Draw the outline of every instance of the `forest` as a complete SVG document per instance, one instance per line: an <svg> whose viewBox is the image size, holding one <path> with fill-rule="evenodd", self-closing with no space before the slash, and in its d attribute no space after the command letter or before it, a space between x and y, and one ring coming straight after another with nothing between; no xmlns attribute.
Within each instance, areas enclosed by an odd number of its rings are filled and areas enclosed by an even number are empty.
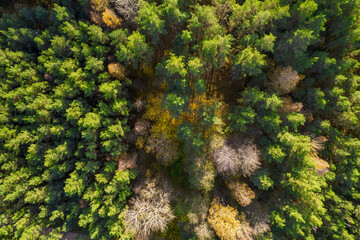
<svg viewBox="0 0 360 240"><path fill-rule="evenodd" d="M79 239L112 240L291 240L355 240L360 238L360 0L0 0L0 239L42 240Z"/></svg>

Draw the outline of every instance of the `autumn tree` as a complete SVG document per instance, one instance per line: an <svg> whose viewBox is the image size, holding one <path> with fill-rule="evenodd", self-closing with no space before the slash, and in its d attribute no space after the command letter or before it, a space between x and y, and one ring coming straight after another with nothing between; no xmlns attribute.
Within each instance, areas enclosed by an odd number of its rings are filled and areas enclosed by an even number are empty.
<svg viewBox="0 0 360 240"><path fill-rule="evenodd" d="M255 192L244 182L242 182L238 180L231 180L231 179L227 181L227 184L233 196L236 200L241 206L246 206L250 204L255 197Z"/></svg>
<svg viewBox="0 0 360 240"><path fill-rule="evenodd" d="M239 215L238 211L230 206L224 206L215 199L214 199L209 210L209 216L208 220L210 224L215 231L219 238L223 240L238 239L249 239L249 240L253 239L252 234L253 236L253 231L246 219L244 215Z"/></svg>

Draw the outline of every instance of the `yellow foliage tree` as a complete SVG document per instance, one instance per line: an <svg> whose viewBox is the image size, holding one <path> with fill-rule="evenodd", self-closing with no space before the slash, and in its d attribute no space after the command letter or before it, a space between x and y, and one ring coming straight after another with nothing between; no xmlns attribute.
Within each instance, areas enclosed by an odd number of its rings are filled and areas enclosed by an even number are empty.
<svg viewBox="0 0 360 240"><path fill-rule="evenodd" d="M240 205L244 207L252 203L252 201L255 197L255 192L244 182L242 182L238 180L234 181L228 181L227 184L233 196L237 201Z"/></svg>
<svg viewBox="0 0 360 240"><path fill-rule="evenodd" d="M183 112L183 114L178 118L183 122L189 122L193 124L195 126L199 126L201 125L199 115L200 110L203 109L207 109L211 106L215 105L217 99L213 97L209 98L205 93L203 94L199 94L195 95L195 97L190 99L189 104L189 108L187 112ZM202 129L205 138L208 138L213 135L213 134L222 132L223 123L221 119L224 114L223 110L225 109L221 108L216 108L215 112L215 116L217 116L217 121L212 127L208 128L207 127Z"/></svg>
<svg viewBox="0 0 360 240"><path fill-rule="evenodd" d="M108 4L108 0L90 0L90 4L92 9L96 11L103 12Z"/></svg>
<svg viewBox="0 0 360 240"><path fill-rule="evenodd" d="M249 224L246 220L244 215L239 216L238 211L230 206L226 206L226 207L219 203L218 199L214 199L209 210L209 214L208 221L217 234L221 240L252 240L253 231Z"/></svg>
<svg viewBox="0 0 360 240"><path fill-rule="evenodd" d="M108 64L108 71L111 76L115 78L120 79L124 78L125 74L125 67L118 63L112 63Z"/></svg>
<svg viewBox="0 0 360 240"><path fill-rule="evenodd" d="M151 94L150 95L147 100L147 108L143 118L153 123L146 141L146 145L144 147L145 138L140 138L137 144L139 148L145 147L145 150L149 153L154 153L159 161L165 164L169 163L176 159L178 155L178 151L177 151L179 143L177 142L176 137L177 126L179 125L179 120L172 119L168 110L166 110L162 107L162 103L163 95L161 94L157 95Z"/></svg>
<svg viewBox="0 0 360 240"><path fill-rule="evenodd" d="M120 26L121 22L121 19L117 17L117 16L113 11L108 8L106 8L104 12L102 14L102 19L105 24L110 28L114 29Z"/></svg>

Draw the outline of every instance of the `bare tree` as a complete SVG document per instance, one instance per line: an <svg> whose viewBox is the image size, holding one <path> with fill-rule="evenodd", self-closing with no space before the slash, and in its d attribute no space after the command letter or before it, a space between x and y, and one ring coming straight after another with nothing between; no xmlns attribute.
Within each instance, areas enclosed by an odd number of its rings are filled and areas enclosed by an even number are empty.
<svg viewBox="0 0 360 240"><path fill-rule="evenodd" d="M178 157L178 152L177 150L178 146L176 142L171 139L170 139L163 134L159 133L160 134L154 134L149 137L145 148L148 153L150 152L155 153L156 157L157 160L164 164L166 164L170 163Z"/></svg>
<svg viewBox="0 0 360 240"><path fill-rule="evenodd" d="M248 177L257 170L260 166L260 152L255 144L252 140L248 139L244 139L242 140L238 137L233 137L233 138L225 142L223 146L214 150L212 156L215 165L219 173L227 175L236 175L240 171L243 176Z"/></svg>
<svg viewBox="0 0 360 240"><path fill-rule="evenodd" d="M201 222L201 223L195 226L194 231L196 235L200 240L213 239L214 235L213 231L210 226L208 222L204 221Z"/></svg>
<svg viewBox="0 0 360 240"><path fill-rule="evenodd" d="M124 19L130 22L134 21L135 16L136 17L139 6L138 5L138 1L136 0L111 0L112 4L113 3L116 10L119 15Z"/></svg>
<svg viewBox="0 0 360 240"><path fill-rule="evenodd" d="M252 204L247 207L245 211L246 211L246 215L248 216L249 221L253 227L253 231L254 235L258 237L265 233L265 232L270 231L270 218L269 209L262 203L258 201L253 201Z"/></svg>
<svg viewBox="0 0 360 240"><path fill-rule="evenodd" d="M134 103L134 106L137 112L140 112L144 110L146 106L146 102L145 100L141 98L137 98Z"/></svg>
<svg viewBox="0 0 360 240"><path fill-rule="evenodd" d="M137 135L146 135L148 132L150 127L150 123L148 121L141 119L139 120L135 123L134 130Z"/></svg>
<svg viewBox="0 0 360 240"><path fill-rule="evenodd" d="M322 136L315 137L315 136L311 134L309 135L311 138L311 151L309 155L310 159L314 162L317 173L321 176L330 171L329 169L330 167L329 163L321 158L319 155L320 151L324 148L324 145L328 139L326 137Z"/></svg>
<svg viewBox="0 0 360 240"><path fill-rule="evenodd" d="M201 157L192 157L188 159L187 170L189 177L188 179L191 186L199 190L204 190L202 191L208 192L212 190L214 186L216 174L216 170L212 162L203 156L199 156Z"/></svg>
<svg viewBox="0 0 360 240"><path fill-rule="evenodd" d="M125 215L125 222L127 231L134 233L138 239L145 239L150 236L152 232L158 231L162 232L166 231L168 225L175 217L171 208L170 203L170 193L164 191L156 186L155 180L147 179L143 187L135 198L130 200L130 207L127 211Z"/></svg>
<svg viewBox="0 0 360 240"><path fill-rule="evenodd" d="M137 162L138 154L136 153L124 153L114 158L118 161L118 170L123 171L127 170L128 169L136 169L137 167Z"/></svg>
<svg viewBox="0 0 360 240"><path fill-rule="evenodd" d="M211 227L207 221L209 207L210 203L209 200L208 195L203 195L197 194L192 196L190 204L191 208L187 215L189 222L193 227L196 235L199 239L204 240L209 239L213 239L214 235L214 231L211 228Z"/></svg>
<svg viewBox="0 0 360 240"><path fill-rule="evenodd" d="M296 112L300 112L303 108L303 104L300 102L293 102L291 97L288 96L282 97L283 103L283 107L279 109L282 114Z"/></svg>
<svg viewBox="0 0 360 240"><path fill-rule="evenodd" d="M317 153L323 149L324 145L327 140L327 138L323 136L313 137L315 136L310 135L311 139L311 148L312 152Z"/></svg>
<svg viewBox="0 0 360 240"><path fill-rule="evenodd" d="M270 83L270 88L277 92L279 95L283 95L288 93L292 91L296 86L301 79L297 72L293 70L291 66L283 67L279 66L269 73Z"/></svg>
<svg viewBox="0 0 360 240"><path fill-rule="evenodd" d="M222 174L234 175L239 171L240 167L240 165L236 150L231 147L228 143L227 143L223 145L223 147L216 149L213 153L213 160L218 172Z"/></svg>

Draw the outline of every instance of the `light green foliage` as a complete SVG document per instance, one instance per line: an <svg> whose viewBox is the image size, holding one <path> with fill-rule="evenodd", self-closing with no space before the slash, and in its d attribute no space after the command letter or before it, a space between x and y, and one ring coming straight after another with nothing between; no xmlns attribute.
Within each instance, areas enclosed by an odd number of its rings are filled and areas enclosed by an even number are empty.
<svg viewBox="0 0 360 240"><path fill-rule="evenodd" d="M281 142L286 146L290 149L289 150L290 154L295 154L295 156L303 157L307 155L310 151L310 139L309 137L298 134L287 132L281 132L283 133L279 133L278 137Z"/></svg>
<svg viewBox="0 0 360 240"><path fill-rule="evenodd" d="M155 5L155 3L150 4L146 1L142 0L139 0L139 9L137 13L137 17L135 18L135 22L139 25L142 32L146 35L151 37L153 43L156 44L158 43L160 39L160 35L166 33L165 26L165 22L162 18L161 20L162 14L160 8Z"/></svg>
<svg viewBox="0 0 360 240"><path fill-rule="evenodd" d="M165 64L167 65L165 66L166 72L166 76L169 77L174 77L174 75L177 76L184 77L187 75L187 71L185 67L184 58L183 56L176 56L175 54L171 54L169 59L167 60Z"/></svg>
<svg viewBox="0 0 360 240"><path fill-rule="evenodd" d="M213 164L210 160L207 160L202 157L197 157L199 158L191 159L187 160L188 164L189 164L187 167L189 183L190 183L191 187L201 191L207 192L211 191L214 187L216 174L216 170Z"/></svg>
<svg viewBox="0 0 360 240"><path fill-rule="evenodd" d="M215 123L222 121L216 116L216 109L218 109L221 105L221 103L219 102L214 103L216 104L206 106L205 108L200 108L199 112L199 116L201 120L201 125L205 127L211 127L215 125Z"/></svg>
<svg viewBox="0 0 360 240"><path fill-rule="evenodd" d="M263 31L269 28L269 26L273 26L275 21L281 21L282 19L290 16L289 9L289 5L282 5L281 1L277 0L253 1L246 0L243 4L232 4L231 6L233 13L230 17L230 30L236 30L236 34L240 36L244 35L244 33L251 33L257 31Z"/></svg>
<svg viewBox="0 0 360 240"><path fill-rule="evenodd" d="M202 44L202 52L206 61L212 64L215 68L219 68L223 66L224 65L231 46L232 39L233 39L231 35L226 35L222 37L222 36L217 35L212 39L203 41Z"/></svg>
<svg viewBox="0 0 360 240"><path fill-rule="evenodd" d="M99 90L103 95L106 100L116 99L118 93L120 92L122 84L118 81L113 81L111 82L102 83L99 87Z"/></svg>
<svg viewBox="0 0 360 240"><path fill-rule="evenodd" d="M324 109L326 105L326 101L324 92L319 89L313 89L311 93L310 98L309 96L311 102L309 103L313 105L314 110L319 110Z"/></svg>
<svg viewBox="0 0 360 240"><path fill-rule="evenodd" d="M274 43L276 39L276 37L271 33L267 35L265 35L260 39L256 41L256 45L260 50L274 53Z"/></svg>
<svg viewBox="0 0 360 240"><path fill-rule="evenodd" d="M197 39L199 38L203 38L204 40L208 40L218 35L222 35L223 34L223 30L218 21L217 17L215 13L215 9L213 6L205 5L195 5L194 13L191 13L191 17L188 21L188 27L189 31L193 33Z"/></svg>
<svg viewBox="0 0 360 240"><path fill-rule="evenodd" d="M264 67L266 63L264 54L262 54L255 49L249 46L237 54L234 60L233 65L233 76L236 80L237 79L244 76L254 76L259 75L262 71L262 67Z"/></svg>
<svg viewBox="0 0 360 240"><path fill-rule="evenodd" d="M252 181L256 187L257 187L262 190L267 190L273 186L274 184L273 180L268 176L268 171L265 169L259 169L261 170L256 171L254 175L251 177Z"/></svg>
<svg viewBox="0 0 360 240"><path fill-rule="evenodd" d="M189 60L187 64L188 71L192 76L196 77L204 73L204 68L203 64L199 58L195 57Z"/></svg>
<svg viewBox="0 0 360 240"><path fill-rule="evenodd" d="M196 94L198 94L205 93L206 91L206 86L205 86L206 84L204 80L203 79L199 79L199 81L198 79L196 83L195 81L195 85L194 89Z"/></svg>
<svg viewBox="0 0 360 240"><path fill-rule="evenodd" d="M287 120L288 120L290 125L295 132L297 132L299 126L304 125L305 121L305 116L299 113L289 113L287 116Z"/></svg>
<svg viewBox="0 0 360 240"><path fill-rule="evenodd" d="M165 16L166 16L166 22L167 24L170 22L174 24L174 25L178 25L184 21L186 17L186 12L182 12L179 7L179 1L177 0L164 0L164 4L162 5L161 6Z"/></svg>
<svg viewBox="0 0 360 240"><path fill-rule="evenodd" d="M271 146L267 148L267 153L268 161L270 162L274 162L281 163L284 159L286 156L286 155L283 151L281 147L282 146L276 145L271 145Z"/></svg>
<svg viewBox="0 0 360 240"><path fill-rule="evenodd" d="M229 119L230 119L232 124L231 125L229 128L229 130L233 129L234 130L246 131L247 127L247 125L255 123L254 122L254 121L256 114L252 108L250 107L245 108L243 107L238 107L229 115Z"/></svg>
<svg viewBox="0 0 360 240"><path fill-rule="evenodd" d="M1 140L0 155L1 162L0 199L0 239L60 239L64 232L81 229L93 239L108 239L124 236L124 227L120 215L131 192L128 186L136 174L132 171L117 171L117 163L111 159L127 150L123 139L128 128L125 123L128 113L126 100L119 98L125 90L122 84L104 72L105 56L109 50L107 34L98 26L73 20L72 16L66 8L55 5L54 10L44 10L52 27L47 27L42 33L40 29L48 25L29 25L28 32L11 25L0 28L6 40L0 42L1 49L0 102L2 113L0 131ZM17 36L26 36L24 46L7 43ZM32 14L36 22L37 10L29 10L17 15L19 19L26 17L20 14ZM49 233L43 234L44 228L55 228ZM101 159L107 156L110 161L106 162Z"/></svg>
<svg viewBox="0 0 360 240"><path fill-rule="evenodd" d="M290 12L294 13L293 19L299 24L291 26L288 26L288 31L280 36L278 45L275 50L275 60L283 65L291 65L296 71L300 72L311 67L318 59L317 57L310 56L307 51L308 47L320 41L320 32L326 30L324 26L326 21L325 15L316 11L318 8L318 4L311 0L292 5Z"/></svg>
<svg viewBox="0 0 360 240"><path fill-rule="evenodd" d="M66 232L79 232L81 238L102 240L145 238L156 239L248 239L360 239L360 76L360 24L358 0L241 0L186 1L182 0L91 0L89 7L85 0L19 1L6 0L1 8L0 27L0 239L61 239ZM94 5L122 18L121 24L112 32L102 22L102 13L89 8ZM246 208L236 205L246 192L225 185L234 181L250 191ZM169 179L172 184L154 187L150 172L156 172L160 179ZM227 232L217 220L227 223L229 219L226 209L233 215ZM143 175L133 182L137 172L131 169L138 164ZM135 100L136 111L130 111L128 100ZM145 176L148 180L148 187L140 186ZM136 84L127 92L128 87L133 80ZM176 219L172 212L174 201ZM210 205L210 199L219 199ZM145 155L138 148L146 149ZM132 197L131 186L136 194Z"/></svg>
<svg viewBox="0 0 360 240"><path fill-rule="evenodd" d="M137 31L132 34L128 36L125 43L117 44L116 40L115 39L112 43L117 45L114 46L117 48L116 56L117 58L120 62L123 62L128 65L132 65L137 68L141 61L142 62L149 63L152 57L153 53L152 49L146 41L145 36L140 33ZM118 36L114 35L114 38Z"/></svg>
<svg viewBox="0 0 360 240"><path fill-rule="evenodd" d="M179 116L184 110L185 105L185 101L184 98L173 93L170 94L165 97L164 102L166 110L167 109L176 116Z"/></svg>

